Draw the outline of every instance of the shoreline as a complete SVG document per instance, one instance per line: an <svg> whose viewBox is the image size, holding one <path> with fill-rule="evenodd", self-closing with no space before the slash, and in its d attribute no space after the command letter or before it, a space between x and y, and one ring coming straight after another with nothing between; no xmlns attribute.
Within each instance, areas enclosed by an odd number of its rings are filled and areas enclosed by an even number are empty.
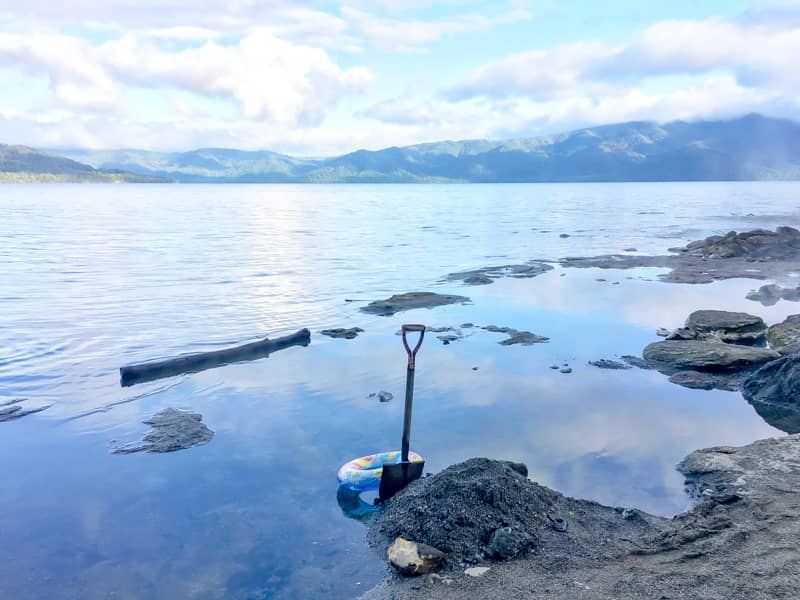
<svg viewBox="0 0 800 600"><path fill-rule="evenodd" d="M633 509L607 507L594 502L571 499L527 480L530 485L553 495L566 506L579 507L566 516L575 524L562 536L573 536L579 543L574 550L548 540L548 532L538 531L539 543L527 556L504 562L484 558L476 564L490 568L478 577L464 573L471 564L449 562L440 573L414 578L392 577L361 596L360 600L401 600L407 598L455 599L526 598L566 599L579 598L791 598L800 584L800 551L796 544L800 532L800 440L800 434L762 440L740 447L714 447L693 451L678 466L692 495L699 500L691 509L668 520ZM400 501L426 480L420 480L396 496ZM592 524L601 523L606 537L596 538ZM609 525L609 514L619 514L619 527ZM586 539L598 544L586 550ZM370 525L373 530L384 514ZM434 481L441 473L427 479Z"/></svg>

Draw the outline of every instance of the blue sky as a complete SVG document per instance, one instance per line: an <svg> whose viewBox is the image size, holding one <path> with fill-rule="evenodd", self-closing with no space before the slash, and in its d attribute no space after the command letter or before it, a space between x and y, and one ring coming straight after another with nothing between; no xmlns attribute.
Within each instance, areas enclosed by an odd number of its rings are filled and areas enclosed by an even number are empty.
<svg viewBox="0 0 800 600"><path fill-rule="evenodd" d="M208 146L267 149L301 155L322 155L447 139L496 138L531 136L620 121L728 118L754 111L800 120L800 72L795 63L800 54L800 0L555 1L395 0L236 0L212 3L208 0L72 0L67 7L45 0L0 0L0 142L46 147L185 149Z"/></svg>

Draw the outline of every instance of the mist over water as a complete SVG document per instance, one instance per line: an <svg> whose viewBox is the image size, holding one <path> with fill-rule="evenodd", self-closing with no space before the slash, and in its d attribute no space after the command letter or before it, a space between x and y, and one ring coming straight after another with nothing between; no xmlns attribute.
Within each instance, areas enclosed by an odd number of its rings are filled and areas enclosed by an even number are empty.
<svg viewBox="0 0 800 600"><path fill-rule="evenodd" d="M399 446L405 354L396 332L402 323L504 325L550 337L546 345L502 347L499 334L478 330L447 346L428 334L418 360L412 448L425 456L431 472L474 455L519 460L528 464L533 479L571 495L670 515L689 506L675 463L694 448L743 443L781 433L763 422L738 393L687 390L652 371L600 371L587 361L640 353L659 327L677 327L691 311L702 308L748 311L772 323L799 311L797 304L783 301L767 308L744 297L764 282L735 280L695 286L659 283L656 270L608 271L557 268L532 280L501 279L491 286L469 287L442 279L452 271L540 259L622 252L657 253L718 232L800 224L798 183L710 183L706 184L604 184L428 186L4 186L0 191L0 403L20 398L52 406L43 412L0 425L0 592L11 597L254 598L353 598L382 577L384 564L364 543L362 524L344 516L336 501L336 469L353 457ZM289 333L304 327L312 330L312 343L254 361L125 388L119 386L120 365ZM110 455L109 443L139 439L146 428L140 421L167 406L197 410L216 435L208 445L166 455ZM358 312L366 302L415 289L467 295L472 303L379 317ZM317 334L322 328L354 326L367 330L355 340L332 340ZM368 395L383 389L396 395L384 405ZM569 363L570 376L547 368Z"/></svg>

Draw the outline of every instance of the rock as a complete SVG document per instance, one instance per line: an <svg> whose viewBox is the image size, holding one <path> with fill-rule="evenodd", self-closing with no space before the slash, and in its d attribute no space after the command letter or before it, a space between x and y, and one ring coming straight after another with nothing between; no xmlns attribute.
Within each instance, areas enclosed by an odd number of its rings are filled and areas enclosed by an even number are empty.
<svg viewBox="0 0 800 600"><path fill-rule="evenodd" d="M732 370L755 365L779 358L779 354L773 350L762 348L723 343L718 341L702 340L669 340L652 343L645 347L643 354L645 360L678 369L709 370Z"/></svg>
<svg viewBox="0 0 800 600"><path fill-rule="evenodd" d="M494 283L494 279L482 273L478 273L467 277L463 279L463 282L468 285L486 285Z"/></svg>
<svg viewBox="0 0 800 600"><path fill-rule="evenodd" d="M605 359L600 359L595 361L589 361L589 365L604 369L619 370L630 369L631 366L621 362Z"/></svg>
<svg viewBox="0 0 800 600"><path fill-rule="evenodd" d="M322 330L320 333L323 335L334 338L352 339L358 336L358 334L364 331L364 330L358 327L352 328L337 328Z"/></svg>
<svg viewBox="0 0 800 600"><path fill-rule="evenodd" d="M784 277L787 272L800 270L800 231L790 227L779 227L774 232L761 229L741 233L731 232L724 236L713 236L689 244L685 247L669 249L672 255L650 256L623 254L588 257L569 257L561 260L560 265L567 267L626 269L644 267L666 268L671 270L658 278L668 282L700 284L724 279L739 278L762 279Z"/></svg>
<svg viewBox="0 0 800 600"><path fill-rule="evenodd" d="M491 567L480 566L475 567L470 567L464 570L465 574L471 577L479 577L483 575L489 571Z"/></svg>
<svg viewBox="0 0 800 600"><path fill-rule="evenodd" d="M508 327L500 327L493 325L488 325L481 328L487 331L497 333L502 333L507 334L508 338L497 343L505 346L518 344L525 345L530 345L548 342L549 338L537 335L527 331L521 331Z"/></svg>
<svg viewBox="0 0 800 600"><path fill-rule="evenodd" d="M388 560L391 566L397 570L401 575L412 576L421 575L432 571L440 567L444 563L445 555L437 549L428 545L411 541L398 536L388 550Z"/></svg>
<svg viewBox="0 0 800 600"><path fill-rule="evenodd" d="M473 328L474 326L474 324L470 322L466 322L468 323L462 323L460 327L464 329Z"/></svg>
<svg viewBox="0 0 800 600"><path fill-rule="evenodd" d="M447 275L446 279L453 281L462 281L468 285L484 285L493 283L494 280L505 277L518 278L533 278L553 269L551 265L542 262L532 261L526 264L492 266L466 271L451 273Z"/></svg>
<svg viewBox="0 0 800 600"><path fill-rule="evenodd" d="M492 558L499 560L509 560L525 554L536 545L536 541L534 537L526 532L514 529L511 527L503 527L495 530L490 537L486 549L486 554Z"/></svg>
<svg viewBox="0 0 800 600"><path fill-rule="evenodd" d="M396 294L385 300L374 301L360 309L361 311L382 316L390 316L398 312L421 308L431 308L450 304L461 303L465 303L470 301L468 297L453 295L445 295L429 292L408 292L410 293Z"/></svg>
<svg viewBox="0 0 800 600"><path fill-rule="evenodd" d="M667 337L670 335L670 331L664 328L659 328L656 333L657 336L662 337Z"/></svg>
<svg viewBox="0 0 800 600"><path fill-rule="evenodd" d="M772 348L779 351L794 344L800 343L800 314L788 316L783 322L770 326L766 335L769 343Z"/></svg>
<svg viewBox="0 0 800 600"><path fill-rule="evenodd" d="M800 356L793 355L783 357L764 365L743 383L742 390L745 399L756 407L774 407L782 409L781 414L784 419L793 415L800 418ZM799 433L800 428L790 427L794 431L789 431L783 427L780 427L790 433Z"/></svg>
<svg viewBox="0 0 800 600"><path fill-rule="evenodd" d="M568 374L572 373L572 368L568 367L564 367L560 368L560 373L564 374Z"/></svg>
<svg viewBox="0 0 800 600"><path fill-rule="evenodd" d="M754 344L764 340L766 332L766 325L761 318L746 313L715 310L700 310L692 313L688 318L685 324L685 329L692 334L694 339L704 339L715 338L727 343L742 344Z"/></svg>
<svg viewBox="0 0 800 600"><path fill-rule="evenodd" d="M144 434L142 442L135 442L119 446L112 449L113 453L123 454L143 451L147 452L158 453L170 452L208 443L213 438L214 432L202 423L202 415L195 412L179 410L172 408L165 408L143 422L153 428Z"/></svg>
<svg viewBox="0 0 800 600"><path fill-rule="evenodd" d="M622 251L629 252L636 252L637 250L637 248L633 247L628 247L630 248L626 248Z"/></svg>
<svg viewBox="0 0 800 600"><path fill-rule="evenodd" d="M377 395L379 402L383 403L391 401L393 398L393 394L389 392L381 390Z"/></svg>
<svg viewBox="0 0 800 600"><path fill-rule="evenodd" d="M559 365L551 365L549 368L553 370L558 370L560 369Z"/></svg>
<svg viewBox="0 0 800 600"><path fill-rule="evenodd" d="M447 345L452 342L461 339L458 335L449 334L449 335L436 336L438 337L436 338L442 341L444 345Z"/></svg>
<svg viewBox="0 0 800 600"><path fill-rule="evenodd" d="M560 234L559 237L563 239L571 237L569 236L571 235L564 233Z"/></svg>

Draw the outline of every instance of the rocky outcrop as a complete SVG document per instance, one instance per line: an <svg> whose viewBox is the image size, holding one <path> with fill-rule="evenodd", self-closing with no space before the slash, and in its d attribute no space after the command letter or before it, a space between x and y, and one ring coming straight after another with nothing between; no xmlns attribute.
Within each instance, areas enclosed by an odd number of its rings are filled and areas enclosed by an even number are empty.
<svg viewBox="0 0 800 600"><path fill-rule="evenodd" d="M165 453L189 448L195 446L206 444L213 438L214 432L202 423L202 415L198 413L170 408L165 408L143 422L153 428L145 433L142 441L119 445L113 448L112 452L116 454L126 454L138 452Z"/></svg>
<svg viewBox="0 0 800 600"><path fill-rule="evenodd" d="M794 301L792 302L800 301L800 285L796 288L784 288L776 284L769 284L760 287L757 291L752 291L746 295L747 299L760 302L764 306L774 306L779 300Z"/></svg>
<svg viewBox="0 0 800 600"><path fill-rule="evenodd" d="M711 236L703 240L694 241L682 248L671 248L672 255L649 256L637 255L609 255L590 257L572 257L561 259L561 265L567 267L622 269L645 267L668 268L669 272L659 276L661 280L677 283L702 284L724 279L738 278L762 279L783 277L787 272L800 270L800 231L791 227L779 227L774 231L760 229L739 233L732 231L725 235Z"/></svg>
<svg viewBox="0 0 800 600"><path fill-rule="evenodd" d="M702 340L669 340L652 343L645 347L643 354L644 359L672 369L684 369L714 371L734 370L760 364L781 357L778 353L771 349L723 343L718 341Z"/></svg>
<svg viewBox="0 0 800 600"><path fill-rule="evenodd" d="M700 310L692 313L687 319L684 327L677 330L667 337L667 339L688 340L688 339L717 340L728 343L750 345L759 343L764 341L767 328L765 322L759 317L740 312L734 312L715 310Z"/></svg>
<svg viewBox="0 0 800 600"><path fill-rule="evenodd" d="M786 353L792 345L800 344L800 314L787 317L783 322L770 326L767 332L767 338L771 347L781 353Z"/></svg>
<svg viewBox="0 0 800 600"><path fill-rule="evenodd" d="M576 598L635 600L643 598L684 598L694 600L714 598L794 599L800 582L800 547L800 504L796 493L800 486L800 435L762 440L743 447L716 447L693 452L678 466L697 502L690 510L672 519L661 519L635 509L614 509L594 503L573 500L530 482L519 481L496 461L475 458L411 485L389 502L386 513L370 524L370 535L388 526L385 519L403 519L406 513L391 506L397 503L408 509L415 506L419 517L429 526L450 525L449 533L438 533L441 537L480 534L485 529L473 527L467 511L476 510L480 524L487 521L487 513L495 515L495 522L513 519L502 527L523 527L509 506L516 501L533 517L554 509L569 520L569 528L561 533L545 521L531 520L539 536L534 555L492 564L480 577L470 577L448 556L444 586L441 579L393 580L364 595L362 599L486 600L535 597L547 600L572 600ZM455 513L452 521L435 521L430 516L441 514L447 509ZM465 493L463 514L454 499L456 493ZM452 476L459 476L459 488L452 487Z"/></svg>
<svg viewBox="0 0 800 600"><path fill-rule="evenodd" d="M422 308L432 308L450 304L465 303L471 301L467 297L455 295L445 295L429 292L407 292L409 293L396 294L385 300L374 301L363 307L360 310L367 313L383 316L390 316L398 312Z"/></svg>

